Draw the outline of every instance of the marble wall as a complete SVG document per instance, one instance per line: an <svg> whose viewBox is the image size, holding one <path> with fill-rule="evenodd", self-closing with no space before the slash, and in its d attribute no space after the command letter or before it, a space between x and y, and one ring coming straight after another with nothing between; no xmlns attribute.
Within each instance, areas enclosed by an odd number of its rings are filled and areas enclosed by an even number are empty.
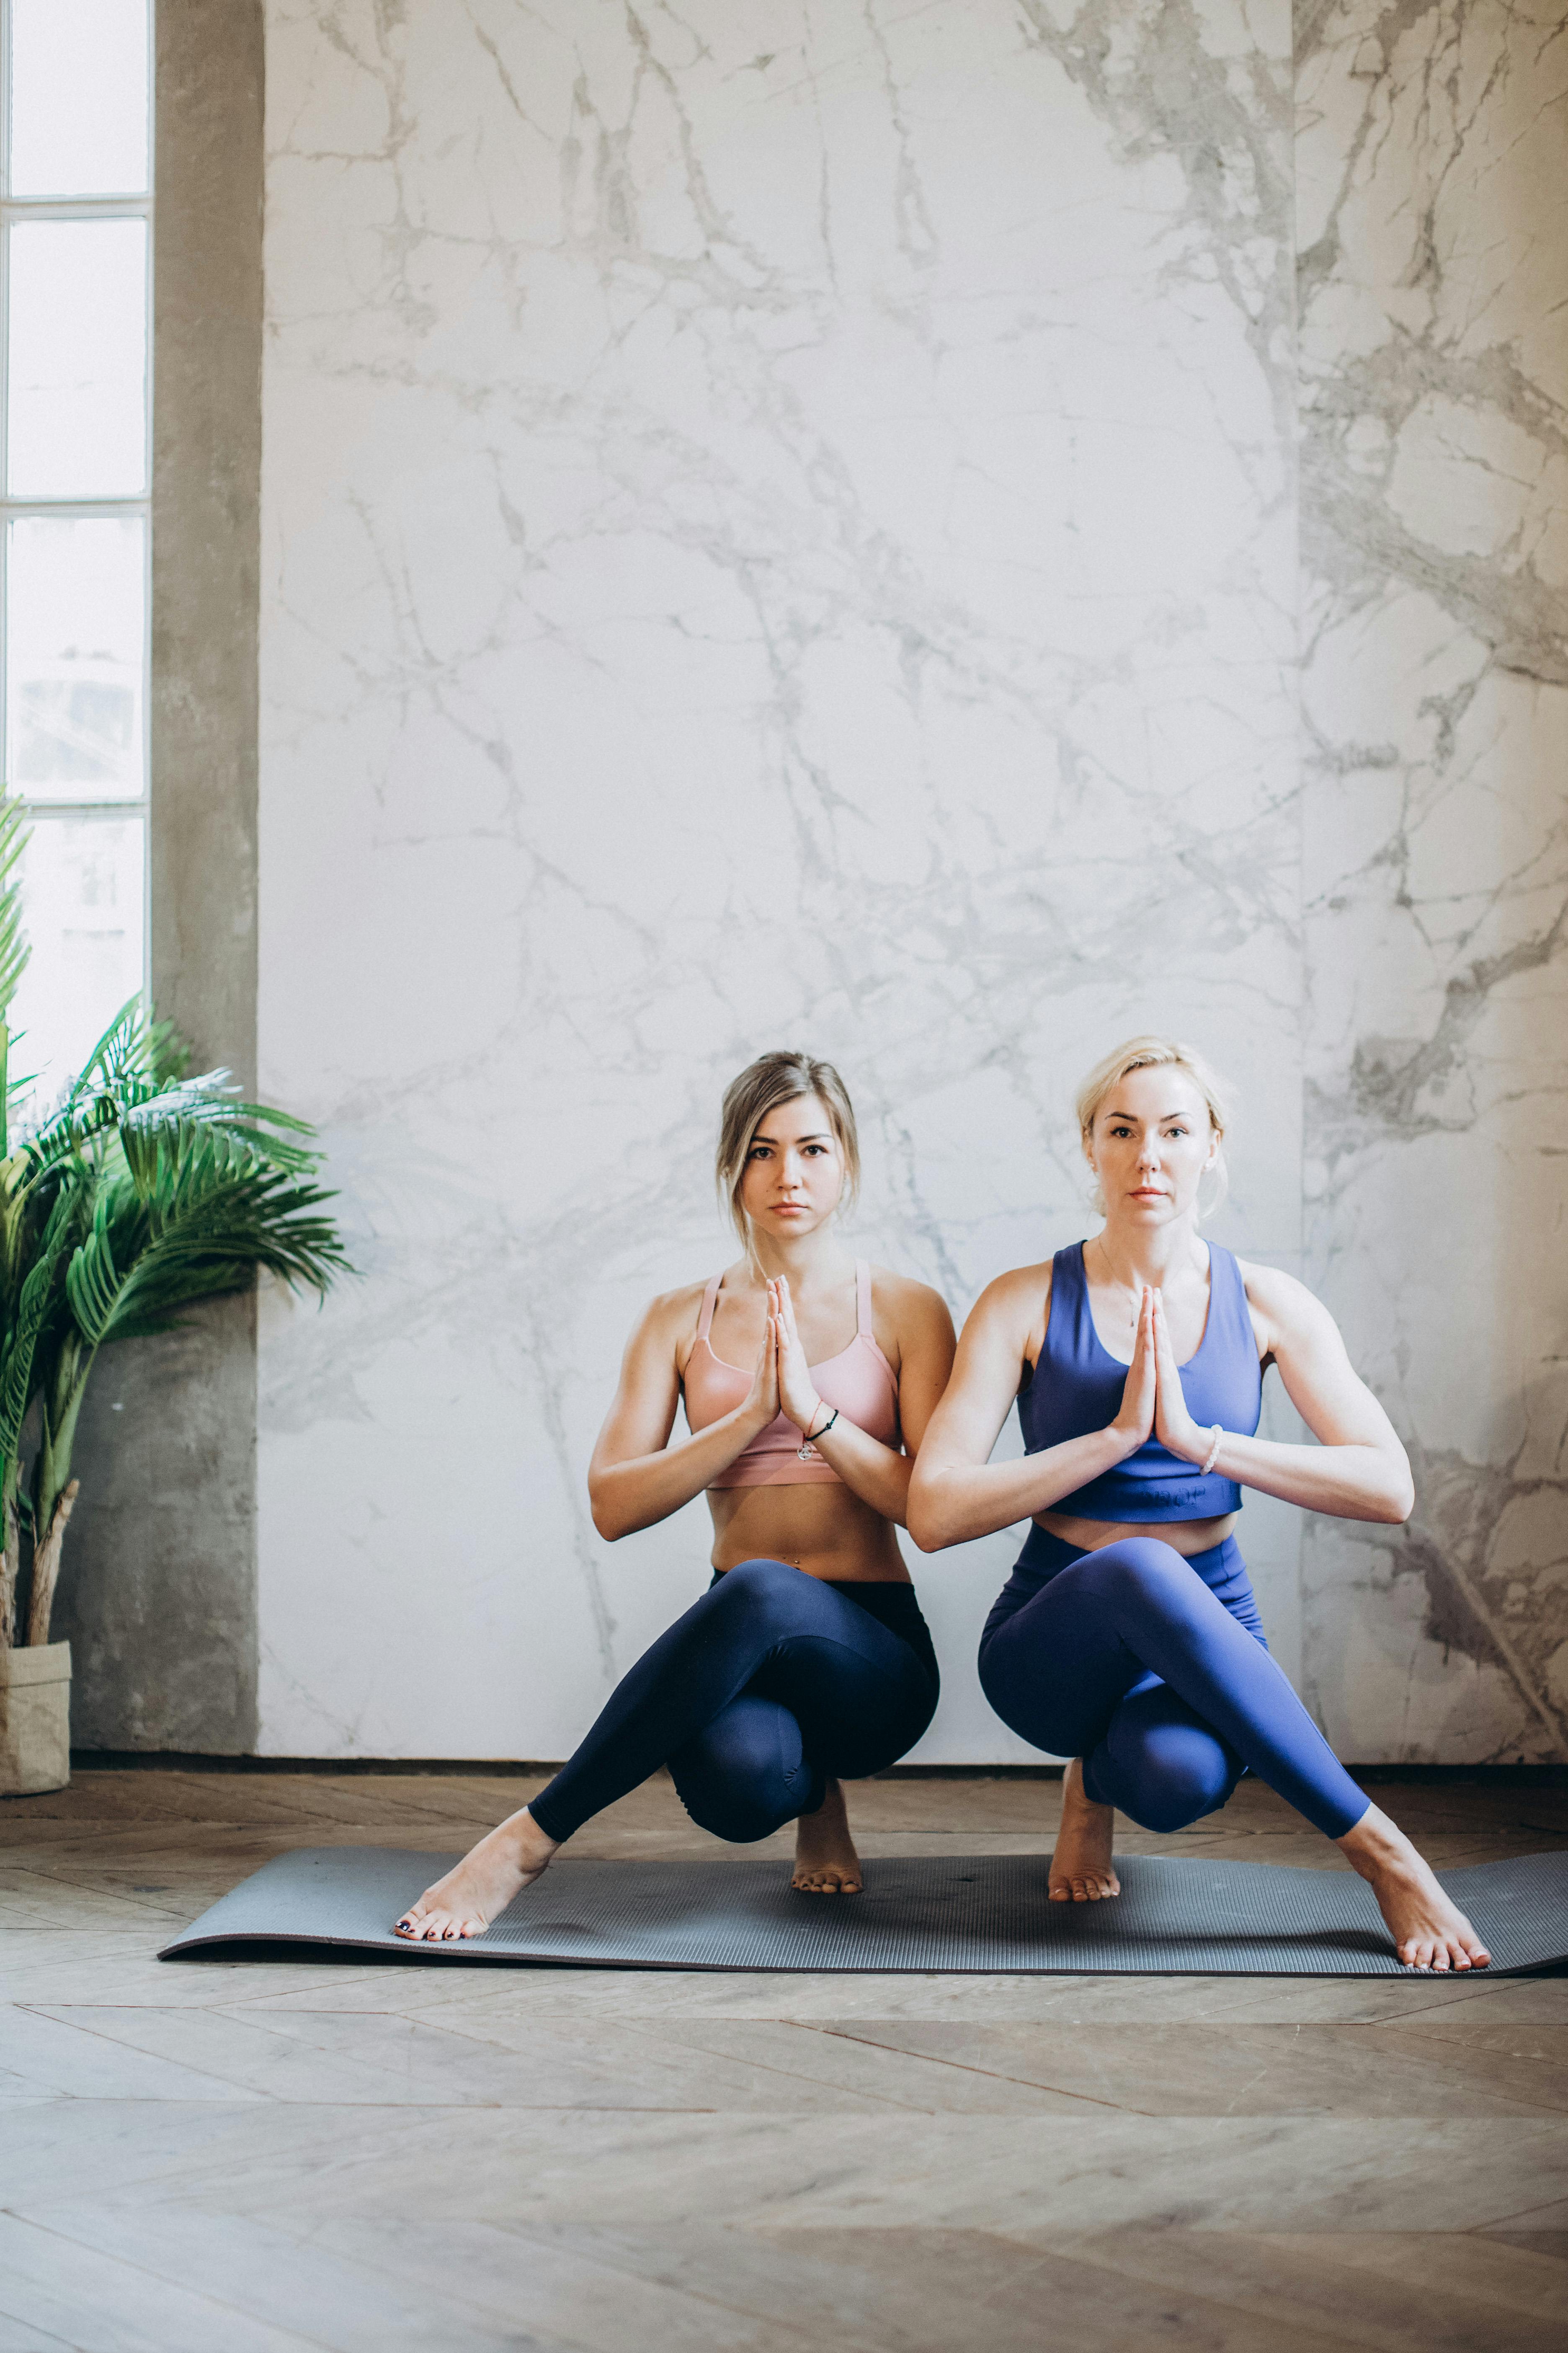
<svg viewBox="0 0 1568 2353"><path fill-rule="evenodd" d="M1513 154L1534 64L1517 13L1451 38L1521 51L1511 97L1486 80L1451 100L1460 187L1419 82L1451 87L1443 16L1321 20L1297 73L1283 5L1050 0L700 0L678 11L568 0L269 0L260 824L262 1084L324 1124L364 1277L321 1313L263 1302L260 1377L260 1746L270 1753L558 1757L645 1641L703 1584L703 1509L611 1548L589 1524L582 1475L625 1331L647 1293L721 1262L709 1170L719 1089L760 1048L795 1042L840 1060L859 1104L869 1164L859 1247L941 1285L960 1314L992 1273L1087 1229L1068 1102L1078 1071L1118 1036L1157 1020L1207 1042L1247 1103L1222 1240L1318 1275L1423 1457L1422 1521L1411 1539L1329 1547L1280 1508L1249 1503L1247 1535L1278 1647L1356 1754L1490 1754L1550 1682L1542 1397L1556 1327L1521 1219L1547 1201L1551 1102L1531 1045L1554 937L1551 690L1521 669L1551 626L1549 389L1530 352L1552 261ZM913 1566L949 1676L928 1758L1022 1757L982 1704L968 1662L1012 1547L1005 1537ZM1510 1560L1529 1561L1528 1639L1489 1652L1460 1592L1499 1615ZM1426 258L1444 203L1468 253L1463 282ZM1298 380L1313 420L1298 486Z"/></svg>
<svg viewBox="0 0 1568 2353"><path fill-rule="evenodd" d="M1331 1733L1363 1756L1534 1759L1568 1754L1568 30L1560 9L1448 0L1384 10L1359 0L1304 16L1298 87L1303 584L1308 1264L1413 1449L1419 1502L1402 1535L1314 1521L1304 1546L1305 1655L1311 1694Z"/></svg>

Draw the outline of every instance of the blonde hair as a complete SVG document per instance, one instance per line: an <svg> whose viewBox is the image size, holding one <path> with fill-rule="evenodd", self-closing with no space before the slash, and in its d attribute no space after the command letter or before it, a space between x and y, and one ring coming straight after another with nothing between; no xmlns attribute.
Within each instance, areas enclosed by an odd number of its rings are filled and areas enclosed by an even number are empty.
<svg viewBox="0 0 1568 2353"><path fill-rule="evenodd" d="M847 1088L834 1065L801 1052L780 1050L759 1056L730 1083L723 1096L715 1173L719 1194L742 1240L750 1248L750 1226L740 1198L749 1154L758 1128L771 1112L786 1103L813 1095L822 1102L843 1157L846 1175L841 1208L853 1204L861 1176L856 1118Z"/></svg>
<svg viewBox="0 0 1568 2353"><path fill-rule="evenodd" d="M1205 1057L1194 1050L1169 1037L1147 1033L1124 1041L1095 1065L1081 1082L1074 1101L1085 1151L1090 1144L1095 1119L1110 1093L1128 1075L1140 1069L1173 1067L1184 1071L1203 1095L1216 1148L1211 1174L1216 1181L1216 1190L1203 1215L1220 1206L1228 1188L1228 1173L1223 1142L1232 1116L1228 1090ZM1095 1206L1103 1212L1106 1205L1097 1184Z"/></svg>

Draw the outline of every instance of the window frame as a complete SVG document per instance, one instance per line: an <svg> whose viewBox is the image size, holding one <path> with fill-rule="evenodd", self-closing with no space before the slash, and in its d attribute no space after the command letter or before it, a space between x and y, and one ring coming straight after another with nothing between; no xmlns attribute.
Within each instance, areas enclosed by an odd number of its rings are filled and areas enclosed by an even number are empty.
<svg viewBox="0 0 1568 2353"><path fill-rule="evenodd" d="M156 176L156 0L143 0L147 30L147 187L142 193L75 196L15 197L10 193L12 0L0 0L0 795L20 803L30 828L50 820L139 820L142 835L141 990L149 1002L152 921L151 791L154 350L154 208ZM145 339L143 486L141 493L95 498L12 496L8 476L9 273L11 230L21 222L138 218L145 223ZM8 565L11 522L34 516L74 520L138 516L142 520L143 583L141 715L141 791L136 797L37 798L15 786L9 773L8 679ZM118 1008L105 1008L106 1023Z"/></svg>

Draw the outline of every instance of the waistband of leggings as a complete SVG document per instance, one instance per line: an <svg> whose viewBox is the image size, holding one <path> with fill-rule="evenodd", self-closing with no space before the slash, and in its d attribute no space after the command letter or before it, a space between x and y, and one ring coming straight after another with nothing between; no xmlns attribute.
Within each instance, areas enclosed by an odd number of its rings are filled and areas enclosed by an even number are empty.
<svg viewBox="0 0 1568 2353"><path fill-rule="evenodd" d="M1076 1546L1034 1523L1012 1572L1013 1581L1038 1587L1074 1563L1088 1556L1089 1548ZM1226 1581L1246 1566L1237 1538L1231 1535L1219 1545L1183 1557L1204 1582L1212 1586ZM1159 1525L1137 1530L1139 1537L1159 1538Z"/></svg>

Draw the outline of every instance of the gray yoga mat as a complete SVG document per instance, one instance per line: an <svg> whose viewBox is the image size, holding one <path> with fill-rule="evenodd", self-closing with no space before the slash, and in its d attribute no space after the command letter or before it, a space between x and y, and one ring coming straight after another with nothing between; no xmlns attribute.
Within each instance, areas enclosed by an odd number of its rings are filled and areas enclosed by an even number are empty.
<svg viewBox="0 0 1568 2353"><path fill-rule="evenodd" d="M520 1895L483 1937L439 1946L409 1944L392 1934L392 1921L457 1857L370 1846L304 1849L277 1857L220 1900L161 1952L163 1960L262 1945L314 1945L438 1967L488 1963L724 1970L1282 1975L1364 1977L1404 1975L1368 1888L1350 1873L1191 1858L1119 1856L1121 1898L1090 1906L1049 1903L1047 1855L867 1860L865 1893L847 1899L795 1894L781 1861L560 1861ZM1545 1853L1487 1863L1441 1874L1491 1951L1493 1975L1529 1971L1568 1958L1568 1853Z"/></svg>

